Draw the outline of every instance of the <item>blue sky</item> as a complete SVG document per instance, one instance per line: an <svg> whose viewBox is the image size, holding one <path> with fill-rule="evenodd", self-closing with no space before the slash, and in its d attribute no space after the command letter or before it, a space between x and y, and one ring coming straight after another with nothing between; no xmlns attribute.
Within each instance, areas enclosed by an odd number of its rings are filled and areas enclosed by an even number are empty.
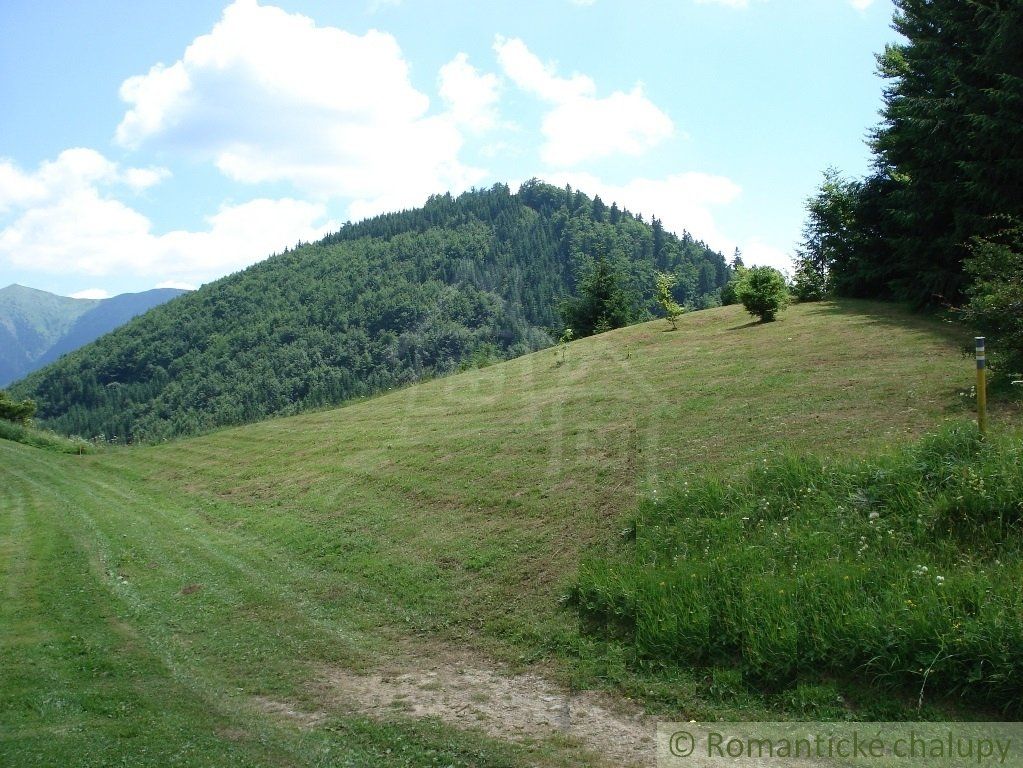
<svg viewBox="0 0 1023 768"><path fill-rule="evenodd" d="M514 0L299 0L168 3L164 0L45 2L7 0L0 9L0 286L15 282L67 295L101 296L167 285L195 286L243 268L298 241L312 240L349 220L422 203L429 194L539 178L576 187L702 239L729 256L738 245L748 262L784 266L799 238L804 202L829 164L857 176L869 167L865 137L877 121L883 83L874 73L874 54L893 41L891 0Z"/></svg>

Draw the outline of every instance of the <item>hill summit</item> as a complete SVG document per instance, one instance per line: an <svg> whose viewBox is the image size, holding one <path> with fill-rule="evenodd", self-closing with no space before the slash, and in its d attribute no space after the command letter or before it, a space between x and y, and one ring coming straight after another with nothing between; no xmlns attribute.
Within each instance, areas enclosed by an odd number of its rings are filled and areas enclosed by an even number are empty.
<svg viewBox="0 0 1023 768"><path fill-rule="evenodd" d="M730 272L723 256L684 232L681 238L665 231L657 219L650 221L580 192L531 180L513 195L507 186L431 197L422 208L389 214L346 226L316 243L302 244L154 310L19 383L13 394L36 399L43 424L66 433L132 440L165 438L341 402L464 368L512 357L550 345L563 329L558 307L599 260L611 265L620 277L635 319L652 316L654 273L659 269L677 274L676 300L697 307L713 305Z"/></svg>

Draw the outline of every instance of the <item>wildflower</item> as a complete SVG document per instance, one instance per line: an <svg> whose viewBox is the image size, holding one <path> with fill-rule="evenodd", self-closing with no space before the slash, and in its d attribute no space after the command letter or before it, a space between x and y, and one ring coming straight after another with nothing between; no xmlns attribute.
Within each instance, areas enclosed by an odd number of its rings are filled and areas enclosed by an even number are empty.
<svg viewBox="0 0 1023 768"><path fill-rule="evenodd" d="M879 519L880 515L881 514L875 511L869 514L869 520L873 521Z"/></svg>

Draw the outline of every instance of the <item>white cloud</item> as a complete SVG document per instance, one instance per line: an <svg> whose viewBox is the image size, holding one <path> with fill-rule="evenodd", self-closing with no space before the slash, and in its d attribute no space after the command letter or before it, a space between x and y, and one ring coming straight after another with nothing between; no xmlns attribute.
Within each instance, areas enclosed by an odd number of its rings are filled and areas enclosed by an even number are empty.
<svg viewBox="0 0 1023 768"><path fill-rule="evenodd" d="M482 172L464 165L458 158L464 140L458 125L485 126L495 83L479 74L462 58L457 58L442 71L442 90L453 112L429 116L430 99L411 85L408 65L392 35L372 30L361 36L333 27L317 27L311 19L251 0L235 0L209 34L195 38L175 64L154 66L149 72L126 80L120 94L130 106L116 132L117 141L126 147L152 145L211 158L222 173L242 183L288 182L302 192L325 200L337 196L355 199L354 211L419 204L432 192L463 189L484 178Z"/></svg>
<svg viewBox="0 0 1023 768"><path fill-rule="evenodd" d="M170 172L164 168L122 168L93 149L79 147L65 150L54 160L43 162L35 173L29 174L22 171L12 161L0 160L0 214L18 207L28 206L46 201L58 194L68 194L90 188L93 184L124 184L134 191L140 191L169 176Z"/></svg>
<svg viewBox="0 0 1023 768"><path fill-rule="evenodd" d="M597 98L595 81L585 75L575 74L568 78L558 76L553 65L545 64L519 39L507 39L499 36L495 39L494 48L503 71L518 87L552 105L542 122L541 130L546 140L540 151L542 160L551 166L568 167L618 154L637 156L659 144L674 133L674 125L670 118L644 95L642 87L639 83L629 92L616 91L606 98Z"/></svg>
<svg viewBox="0 0 1023 768"><path fill-rule="evenodd" d="M793 273L793 261L791 255L783 250L764 242L758 238L753 238L739 244L745 266L771 266L788 275ZM724 254L730 258L731 252Z"/></svg>
<svg viewBox="0 0 1023 768"><path fill-rule="evenodd" d="M132 190L138 192L149 188L157 184L167 178L171 175L169 170L164 168L129 168L123 174L123 180Z"/></svg>
<svg viewBox="0 0 1023 768"><path fill-rule="evenodd" d="M556 76L553 65L546 65L530 51L523 41L517 38L507 39L497 36L493 45L500 65L505 73L516 85L546 101L557 104L577 98L592 97L596 90L595 82L585 75L575 74L569 79Z"/></svg>
<svg viewBox="0 0 1023 768"><path fill-rule="evenodd" d="M105 289L99 288L91 288L78 291L70 295L70 298L81 299L105 299L109 298L113 295Z"/></svg>
<svg viewBox="0 0 1023 768"><path fill-rule="evenodd" d="M76 149L63 152L55 161L43 163L35 173L26 173L11 164L0 164L0 178L15 180L0 201L15 210L0 230L0 264L46 272L107 276L116 274L155 275L195 284L249 265L296 242L313 240L338 225L327 220L324 205L288 199L257 199L238 205L226 205L207 219L205 230L153 234L150 219L104 192L104 187L119 183L132 185L130 170L124 171L94 150Z"/></svg>
<svg viewBox="0 0 1023 768"><path fill-rule="evenodd" d="M439 94L448 106L448 113L455 122L476 131L486 130L494 126L497 120L496 105L499 99L497 76L492 74L481 74L470 64L466 53L459 53L453 60L442 67L439 74Z"/></svg>

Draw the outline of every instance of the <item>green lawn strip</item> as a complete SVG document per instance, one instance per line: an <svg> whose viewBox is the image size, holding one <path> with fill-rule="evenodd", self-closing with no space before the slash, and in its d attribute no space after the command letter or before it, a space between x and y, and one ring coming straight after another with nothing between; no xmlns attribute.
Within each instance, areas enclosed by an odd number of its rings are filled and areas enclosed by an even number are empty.
<svg viewBox="0 0 1023 768"><path fill-rule="evenodd" d="M228 533L206 529L199 512L146 489L109 483L76 458L41 460L38 452L0 444L6 471L4 550L7 571L24 586L7 588L19 598L6 603L3 625L13 661L2 684L4 695L3 751L17 764L105 765L120 760L133 765L405 765L516 766L539 760L554 766L564 762L553 747L527 750L430 723L395 722L384 724L333 715L309 732L259 711L261 700L296 701L299 707L315 705L305 694L314 667L350 659L350 645L325 616L330 606L316 609L290 585L288 563L238 549Z"/></svg>

